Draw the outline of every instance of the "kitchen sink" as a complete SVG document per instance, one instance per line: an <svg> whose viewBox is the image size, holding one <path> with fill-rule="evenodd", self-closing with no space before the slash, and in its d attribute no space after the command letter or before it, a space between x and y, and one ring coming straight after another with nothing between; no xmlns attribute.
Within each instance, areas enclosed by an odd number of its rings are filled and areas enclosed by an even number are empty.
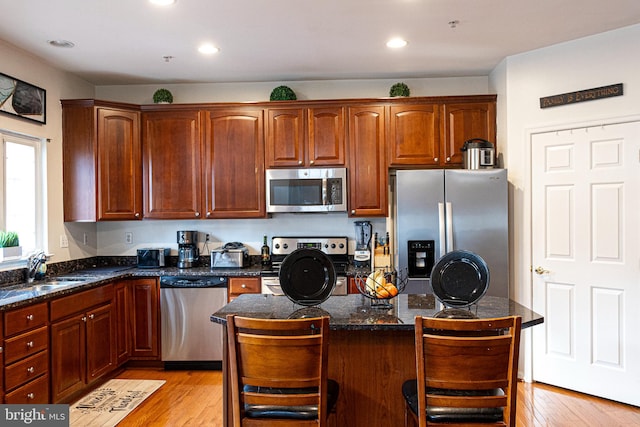
<svg viewBox="0 0 640 427"><path fill-rule="evenodd" d="M37 292L50 291L59 289L79 284L88 280L87 278L70 278L63 277L59 278L53 278L49 279L42 283L34 284L29 287L29 290Z"/></svg>

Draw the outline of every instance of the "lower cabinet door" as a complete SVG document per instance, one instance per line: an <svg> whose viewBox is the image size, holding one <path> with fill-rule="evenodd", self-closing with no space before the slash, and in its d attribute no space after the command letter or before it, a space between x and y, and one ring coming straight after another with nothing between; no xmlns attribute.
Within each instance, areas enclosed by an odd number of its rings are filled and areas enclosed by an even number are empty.
<svg viewBox="0 0 640 427"><path fill-rule="evenodd" d="M87 313L86 333L87 349L87 380L89 383L114 369L116 365L114 316L112 304L108 304L91 310Z"/></svg>
<svg viewBox="0 0 640 427"><path fill-rule="evenodd" d="M86 317L84 313L58 322L51 323L51 396L53 403L60 402L65 398L80 390L85 386L86 370Z"/></svg>

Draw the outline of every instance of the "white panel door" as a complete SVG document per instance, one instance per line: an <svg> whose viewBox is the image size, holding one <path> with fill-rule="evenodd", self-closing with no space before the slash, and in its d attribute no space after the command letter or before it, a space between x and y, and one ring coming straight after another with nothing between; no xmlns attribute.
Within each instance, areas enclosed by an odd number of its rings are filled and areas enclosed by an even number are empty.
<svg viewBox="0 0 640 427"><path fill-rule="evenodd" d="M636 122L539 134L532 138L532 227L533 309L545 316L544 324L533 328L534 343L533 380L640 406L640 123Z"/></svg>

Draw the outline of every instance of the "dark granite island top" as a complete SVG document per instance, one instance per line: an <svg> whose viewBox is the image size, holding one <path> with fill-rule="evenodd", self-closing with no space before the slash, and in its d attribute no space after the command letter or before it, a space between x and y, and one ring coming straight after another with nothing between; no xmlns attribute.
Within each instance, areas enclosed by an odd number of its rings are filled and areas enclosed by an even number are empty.
<svg viewBox="0 0 640 427"><path fill-rule="evenodd" d="M443 307L432 295L418 295L402 294L390 300L391 308L380 308L372 306L373 300L359 294L352 294L345 296L333 296L318 306L306 307L294 303L285 296L254 294L243 294L212 315L211 322L226 324L226 315L235 314L249 317L283 319L299 317L330 316L330 326L332 330L413 330L415 316L419 315L433 317L450 314L453 310L442 311ZM523 329L543 322L542 316L511 300L505 298L485 296L477 304L465 309L454 309L461 315L474 315L480 318L488 318L515 315L522 317Z"/></svg>
<svg viewBox="0 0 640 427"><path fill-rule="evenodd" d="M412 295L402 294L391 300L392 307L387 309L373 308L369 299L359 294L343 296L333 296L319 306L307 307L295 304L285 296L243 294L209 317L212 322L225 325L228 314L262 318L280 318L309 317L329 314L330 320L328 376L341 384L335 415L329 416L329 426L370 427L394 427L404 425L404 402L401 392L401 386L404 381L416 377L414 338L413 326L415 315L436 316L441 310L440 303L431 295ZM544 322L542 316L513 301L503 298L484 296L477 305L464 310L464 314L472 313L481 319L511 315L520 315L523 320L523 327L530 327ZM232 427L230 396L228 392L227 363L227 350L225 347L223 366L224 372L225 426Z"/></svg>

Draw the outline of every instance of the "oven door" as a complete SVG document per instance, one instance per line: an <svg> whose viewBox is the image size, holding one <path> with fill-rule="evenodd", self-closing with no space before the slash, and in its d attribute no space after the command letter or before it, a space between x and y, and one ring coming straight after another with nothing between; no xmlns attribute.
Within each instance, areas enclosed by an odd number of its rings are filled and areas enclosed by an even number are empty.
<svg viewBox="0 0 640 427"><path fill-rule="evenodd" d="M284 296L284 293L281 288L278 276L271 277L269 276L263 276L261 279L261 294L267 294L280 295ZM347 277L341 276L336 277L336 284L333 291L332 295L342 296L347 295L348 291L348 282Z"/></svg>

